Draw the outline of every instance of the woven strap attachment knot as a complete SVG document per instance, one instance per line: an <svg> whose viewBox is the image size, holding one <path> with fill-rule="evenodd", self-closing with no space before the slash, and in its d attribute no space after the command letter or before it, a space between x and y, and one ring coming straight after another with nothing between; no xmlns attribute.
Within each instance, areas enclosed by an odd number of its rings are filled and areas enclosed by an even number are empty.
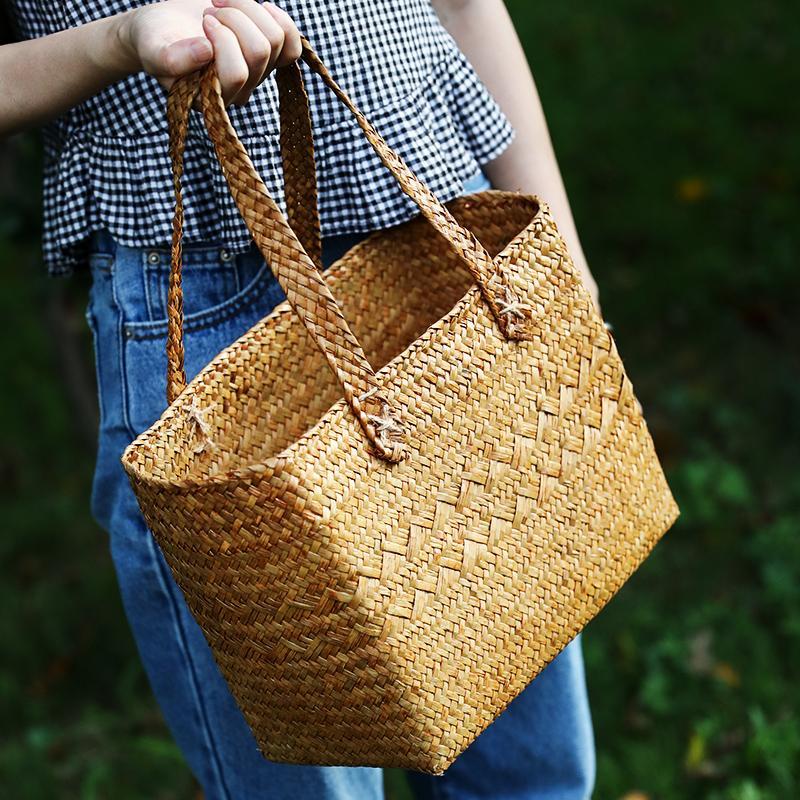
<svg viewBox="0 0 800 800"><path fill-rule="evenodd" d="M366 419L374 431L375 439L385 451L393 451L397 448L403 448L405 444L405 434L398 411L381 395L377 386L361 395L358 399L359 404L363 407ZM400 458L402 458L402 452L399 452Z"/></svg>
<svg viewBox="0 0 800 800"><path fill-rule="evenodd" d="M506 320L506 328L510 335L513 335L520 325L524 325L531 317L533 310L531 305L521 301L509 287L505 287L505 293L503 297L497 301L500 315Z"/></svg>

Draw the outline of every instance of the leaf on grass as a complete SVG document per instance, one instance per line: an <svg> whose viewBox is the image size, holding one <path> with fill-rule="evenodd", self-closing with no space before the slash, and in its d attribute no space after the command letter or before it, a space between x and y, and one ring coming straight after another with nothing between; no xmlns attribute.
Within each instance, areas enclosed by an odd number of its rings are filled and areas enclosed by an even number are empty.
<svg viewBox="0 0 800 800"><path fill-rule="evenodd" d="M723 683L730 687L734 688L739 686L741 682L740 674L732 665L726 662L718 662L713 666L712 675Z"/></svg>
<svg viewBox="0 0 800 800"><path fill-rule="evenodd" d="M705 759L706 755L706 743L705 738L698 732L696 731L691 734L687 748L685 759L685 766L690 771L695 771Z"/></svg>
<svg viewBox="0 0 800 800"><path fill-rule="evenodd" d="M690 637L688 644L689 646L689 652L688 667L691 673L698 675L704 675L709 673L713 668L714 664L714 660L712 652L713 634L710 629L705 628L698 631Z"/></svg>
<svg viewBox="0 0 800 800"><path fill-rule="evenodd" d="M707 197L709 193L709 186L706 180L702 178L693 176L680 179L676 185L676 195L681 202L688 203L695 203Z"/></svg>

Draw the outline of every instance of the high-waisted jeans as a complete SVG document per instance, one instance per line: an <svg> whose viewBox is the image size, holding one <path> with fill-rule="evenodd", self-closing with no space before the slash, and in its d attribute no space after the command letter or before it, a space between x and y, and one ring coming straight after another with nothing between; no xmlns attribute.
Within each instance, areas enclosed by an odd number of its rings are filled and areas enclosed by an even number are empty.
<svg viewBox="0 0 800 800"><path fill-rule="evenodd" d="M93 280L87 317L94 335L101 422L92 504L94 516L107 531L123 602L148 678L168 724L189 765L204 789L206 800L379 800L383 795L381 770L369 768L315 767L271 763L262 756L213 659L208 646L145 523L119 460L125 446L157 419L165 407L165 345L169 247L146 249L122 246L103 231L93 236L90 257ZM579 800L590 797L594 776L594 748L580 645L577 639L559 655L441 777L409 775L416 795L421 798ZM211 242L184 248L184 269L186 370L189 378L284 298L269 268L255 250L237 256ZM328 265L362 237L334 237L325 241L325 261ZM484 177L479 175L467 190L488 188Z"/></svg>

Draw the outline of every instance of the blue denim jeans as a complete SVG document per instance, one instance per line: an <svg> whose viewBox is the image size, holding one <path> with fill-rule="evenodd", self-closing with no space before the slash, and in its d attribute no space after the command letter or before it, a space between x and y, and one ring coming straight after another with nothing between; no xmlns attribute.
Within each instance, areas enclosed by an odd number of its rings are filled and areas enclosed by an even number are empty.
<svg viewBox="0 0 800 800"><path fill-rule="evenodd" d="M144 522L119 459L128 442L154 422L165 408L165 370L166 298L169 268L169 247L146 249L121 246L103 231L93 237L89 261L94 276L87 315L94 337L101 416L99 447L92 497L92 513L107 531L123 602L150 683L168 724L189 765L204 789L206 800L378 800L384 796L380 769L300 766L271 763L262 756L215 663L209 649ZM419 798L582 800L590 796L594 775L594 749L579 640L574 641L473 744L442 777L409 776ZM184 268L186 370L189 378L283 299L282 291L256 250L235 256L213 243L185 247ZM334 237L325 241L325 263L335 260L361 237ZM486 188L485 179L476 179L469 189Z"/></svg>

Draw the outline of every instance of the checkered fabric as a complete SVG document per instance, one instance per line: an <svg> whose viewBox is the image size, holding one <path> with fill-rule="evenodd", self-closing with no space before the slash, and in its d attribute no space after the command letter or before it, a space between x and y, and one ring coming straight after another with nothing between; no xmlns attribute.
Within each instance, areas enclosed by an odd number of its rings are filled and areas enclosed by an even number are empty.
<svg viewBox="0 0 800 800"><path fill-rule="evenodd" d="M439 20L428 0L285 0L281 4L327 64L331 72L387 140L442 200L460 195L464 183L504 150L514 136L510 125ZM67 273L82 261L83 246L92 230L107 229L121 244L162 247L170 241L173 204L165 111L165 92L153 77L138 73L113 85L45 128L44 224L43 243L46 264L52 273ZM372 151L354 120L318 80L306 73L313 117L322 235L356 233L390 226L414 216L416 209ZM214 240L235 253L250 247L250 236L232 200L200 118L194 112L186 152L185 201L187 242ZM272 195L282 205L283 197L277 119L277 90L271 77L254 93L248 105L230 110L233 122ZM37 37L142 5L134 0L10 0L23 36Z"/></svg>

